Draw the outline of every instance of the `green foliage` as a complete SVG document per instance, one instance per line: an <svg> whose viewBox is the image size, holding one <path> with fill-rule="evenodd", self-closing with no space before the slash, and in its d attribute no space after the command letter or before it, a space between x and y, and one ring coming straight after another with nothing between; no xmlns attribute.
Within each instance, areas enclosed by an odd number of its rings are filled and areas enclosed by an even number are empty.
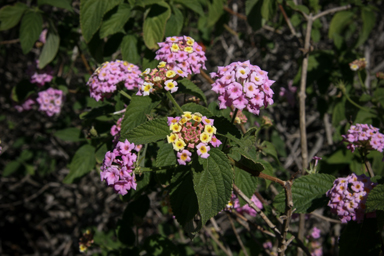
<svg viewBox="0 0 384 256"><path fill-rule="evenodd" d="M81 130L77 128L73 127L69 127L61 130L56 131L53 135L58 138L64 141L68 141L75 142L84 140L84 138L81 138Z"/></svg>
<svg viewBox="0 0 384 256"><path fill-rule="evenodd" d="M206 15L205 14L203 9L199 1L193 0L176 0L173 2L178 3L179 3L202 16Z"/></svg>
<svg viewBox="0 0 384 256"><path fill-rule="evenodd" d="M138 52L138 48L137 46L138 42L136 37L133 35L125 35L122 40L121 45L120 44L122 55L122 59L131 63L136 64L136 65L140 63L140 56Z"/></svg>
<svg viewBox="0 0 384 256"><path fill-rule="evenodd" d="M194 103L188 103L181 106L181 109L184 111L188 111L193 113L198 112L202 114L204 116L209 117L207 118L212 117L212 113L206 108L198 104Z"/></svg>
<svg viewBox="0 0 384 256"><path fill-rule="evenodd" d="M177 247L167 238L163 236L159 235L154 235L149 237L145 240L144 247L148 255L159 256L175 256L179 255L179 253Z"/></svg>
<svg viewBox="0 0 384 256"><path fill-rule="evenodd" d="M292 186L293 208L297 208L296 209L295 213L310 213L316 209L326 205L329 199L324 195L333 185L335 178L334 176L326 174L313 174L311 175L306 175L294 180L294 182ZM282 191L275 197L273 205L278 211L283 212L285 211L285 193L286 192Z"/></svg>
<svg viewBox="0 0 384 256"><path fill-rule="evenodd" d="M55 32L52 29L48 34L47 38L39 58L39 62L38 66L41 70L43 68L54 59L59 49L60 39L59 35Z"/></svg>
<svg viewBox="0 0 384 256"><path fill-rule="evenodd" d="M263 2L261 10L261 14L263 18L267 20L271 20L275 14L277 10L277 2L273 0L268 0L264 1L261 2Z"/></svg>
<svg viewBox="0 0 384 256"><path fill-rule="evenodd" d="M74 182L74 180L83 176L88 173L94 168L95 164L95 148L90 145L86 144L88 145L84 145L77 150L69 166L70 171L68 175L64 178L63 182L68 184Z"/></svg>
<svg viewBox="0 0 384 256"><path fill-rule="evenodd" d="M185 79L178 81L178 85L179 89L178 92L190 94L203 100L205 104L207 104L207 100L205 95L204 94L204 93L199 87L189 80L188 79Z"/></svg>
<svg viewBox="0 0 384 256"><path fill-rule="evenodd" d="M289 6L294 10L307 14L309 14L309 10L306 6L302 5L296 5L293 1L289 0L291 1L287 1L287 5Z"/></svg>
<svg viewBox="0 0 384 256"><path fill-rule="evenodd" d="M234 174L235 174L234 178L234 182L239 189L249 198L251 198L255 191L259 182L257 177L253 176L247 172L239 168L235 167L234 170ZM240 205L242 206L246 204L246 202L240 197L239 196Z"/></svg>
<svg viewBox="0 0 384 256"><path fill-rule="evenodd" d="M147 9L144 19L143 30L143 36L145 44L148 48L153 50L158 48L157 42L161 42L164 37L166 25L167 20L171 17L171 11L169 5L164 2L158 2L152 5L151 7Z"/></svg>
<svg viewBox="0 0 384 256"><path fill-rule="evenodd" d="M38 39L42 30L43 21L41 13L38 11L30 10L26 12L21 21L20 30L20 41L22 50L24 54L27 54L32 48L35 43Z"/></svg>
<svg viewBox="0 0 384 256"><path fill-rule="evenodd" d="M100 0L80 0L80 23L83 36L86 42L90 42L93 36L101 25L103 16L108 8L108 1Z"/></svg>
<svg viewBox="0 0 384 256"><path fill-rule="evenodd" d="M116 12L110 16L108 20L103 21L99 32L100 38L104 38L110 35L112 35L119 32L124 32L123 28L126 22L129 20L131 12L131 8L129 4L124 3L119 5L118 6L117 12Z"/></svg>
<svg viewBox="0 0 384 256"><path fill-rule="evenodd" d="M361 17L363 22L363 27L360 34L357 42L355 46L355 47L359 47L361 45L366 41L375 25L376 21L376 16L374 12L368 9L364 8L361 13Z"/></svg>
<svg viewBox="0 0 384 256"><path fill-rule="evenodd" d="M1 8L0 11L0 31L6 30L11 28L17 25L19 22L21 18L24 13L28 8L25 4L21 3L16 3L16 4L12 6L8 5Z"/></svg>
<svg viewBox="0 0 384 256"><path fill-rule="evenodd" d="M121 132L120 142L126 139L132 143L139 144L144 144L158 141L159 140L164 139L170 134L170 130L165 117L160 119L155 119L144 123L129 131Z"/></svg>
<svg viewBox="0 0 384 256"><path fill-rule="evenodd" d="M341 11L343 12L339 12L334 15L331 21L328 33L329 38L332 39L336 36L334 35L340 35L341 31L351 22L354 15L354 13L350 11Z"/></svg>
<svg viewBox="0 0 384 256"><path fill-rule="evenodd" d="M247 20L250 25L255 31L261 28L263 24L262 23L262 18L261 11L263 3L263 1L255 0L246 0L245 5Z"/></svg>
<svg viewBox="0 0 384 256"><path fill-rule="evenodd" d="M201 219L203 225L212 217L216 215L220 211L224 209L230 198L231 194L234 175L228 159L224 153L217 149L214 148L209 151L210 156L206 159L201 159L203 170L194 170L193 175L193 182L199 206L199 210L202 220Z"/></svg>
<svg viewBox="0 0 384 256"><path fill-rule="evenodd" d="M374 188L372 190L368 195L367 202L366 201L367 207L367 212L372 212L376 210L384 210L384 186L383 184L379 184Z"/></svg>
<svg viewBox="0 0 384 256"><path fill-rule="evenodd" d="M213 1L208 1L208 16L207 27L211 27L212 26L218 21L220 17L223 13L223 7L224 1L222 0L211 0Z"/></svg>
<svg viewBox="0 0 384 256"><path fill-rule="evenodd" d="M165 35L165 37L169 37L177 35L179 35L181 31L183 26L184 18L183 14L178 8L173 5L171 7L172 12L171 15L166 24Z"/></svg>
<svg viewBox="0 0 384 256"><path fill-rule="evenodd" d="M172 144L168 143L165 143L161 145L158 151L155 165L158 167L160 167L174 165L176 164L176 153L173 149L173 148Z"/></svg>
<svg viewBox="0 0 384 256"><path fill-rule="evenodd" d="M70 3L66 0L53 0L55 1L49 0L38 0L37 2L38 6L43 5L49 5L60 8L65 9L71 12L73 12L73 9Z"/></svg>

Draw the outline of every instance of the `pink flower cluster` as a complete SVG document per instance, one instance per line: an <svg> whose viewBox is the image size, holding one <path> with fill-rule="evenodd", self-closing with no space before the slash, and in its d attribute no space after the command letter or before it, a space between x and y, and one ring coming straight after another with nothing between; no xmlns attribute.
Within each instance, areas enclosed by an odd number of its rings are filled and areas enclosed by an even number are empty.
<svg viewBox="0 0 384 256"><path fill-rule="evenodd" d="M118 142L116 146L112 152L108 151L105 155L105 157L101 167L101 171L100 175L102 181L105 180L108 186L113 187L118 194L124 195L128 193L128 190L132 189L136 190L136 183L134 171L134 164L137 159L137 155L133 151L138 151L139 150L135 144L125 140L125 142Z"/></svg>
<svg viewBox="0 0 384 256"><path fill-rule="evenodd" d="M53 77L53 71L51 67L49 66L47 66L43 69L42 70L38 69L37 68L39 62L40 61L36 60L35 64L29 66L27 70L27 73L30 78L30 82L34 84L37 84L37 86L41 87L45 85L45 83L48 83L52 81Z"/></svg>
<svg viewBox="0 0 384 256"><path fill-rule="evenodd" d="M45 112L48 116L52 116L56 114L60 113L62 104L63 102L63 92L60 90L49 88L48 90L42 91L38 93L38 98L35 100L40 104L39 109L41 112Z"/></svg>
<svg viewBox="0 0 384 256"><path fill-rule="evenodd" d="M167 137L167 141L172 144L175 151L177 151L178 163L181 165L186 165L186 163L191 161L192 151L197 150L197 154L202 158L209 158L210 145L214 147L218 147L223 143L215 137L216 131L214 124L214 120L208 118L197 112L193 114L190 112L185 112L181 117L168 117L168 124L172 132Z"/></svg>
<svg viewBox="0 0 384 256"><path fill-rule="evenodd" d="M357 124L351 126L346 135L342 135L344 141L348 142L347 148L353 152L357 148L362 148L366 150L371 150L373 149L383 153L384 145L384 134L380 133L378 128L372 126L367 124Z"/></svg>
<svg viewBox="0 0 384 256"><path fill-rule="evenodd" d="M220 108L223 109L232 105L239 110L245 109L258 116L259 111L262 106L266 107L274 103L272 96L274 93L270 86L275 82L268 79L268 72L261 70L258 66L250 64L250 60L245 62L236 62L224 67L218 67L218 72L210 73L211 77L216 79L215 83L212 84L212 90L219 94Z"/></svg>
<svg viewBox="0 0 384 256"><path fill-rule="evenodd" d="M321 243L318 241L311 241L310 245L311 249L311 256L321 256L323 255L323 251L322 248L323 250Z"/></svg>
<svg viewBox="0 0 384 256"><path fill-rule="evenodd" d="M157 68L150 70L149 68L142 73L144 81L143 85L139 89L137 95L149 96L149 94L159 90L164 89L173 93L177 91L178 87L177 88L178 83L175 80L183 74L177 73L173 70L171 66L165 62L160 62Z"/></svg>
<svg viewBox="0 0 384 256"><path fill-rule="evenodd" d="M117 120L116 125L113 125L111 128L110 132L112 136L115 136L120 134L121 126L122 121L124 117L124 114L122 117Z"/></svg>
<svg viewBox="0 0 384 256"><path fill-rule="evenodd" d="M200 68L206 69L205 62L207 59L203 50L201 46L196 43L195 40L187 36L183 36L179 37L175 36L173 37L167 37L165 42L158 43L160 49L156 53L155 59L163 61L172 66L173 70L181 76L184 77L188 76L188 74L196 74L200 73Z"/></svg>
<svg viewBox="0 0 384 256"><path fill-rule="evenodd" d="M235 122L233 123L238 124L243 124L247 123L248 119L247 118L242 112L243 111L238 111L235 118ZM230 112L230 117L233 118L233 112Z"/></svg>
<svg viewBox="0 0 384 256"><path fill-rule="evenodd" d="M25 100L22 104L18 105L15 106L15 108L19 113L25 111L31 110L32 109L34 104L36 104L35 100L31 99L33 98L29 98Z"/></svg>
<svg viewBox="0 0 384 256"><path fill-rule="evenodd" d="M313 239L317 239L320 238L321 230L316 227L314 227L312 231L311 236Z"/></svg>
<svg viewBox="0 0 384 256"><path fill-rule="evenodd" d="M97 101L110 97L112 93L116 91L116 84L122 82L127 89L131 90L135 88L140 88L143 82L140 76L141 72L137 66L129 63L125 61L115 60L117 61L107 62L103 63L92 75L88 80L87 84L90 88L90 96Z"/></svg>
<svg viewBox="0 0 384 256"><path fill-rule="evenodd" d="M233 194L231 195L231 199L228 203L225 209L225 210L230 211L234 210L243 215L246 213L247 214L254 217L257 215L257 212L251 207L247 204L240 206L239 200L235 194ZM259 209L263 209L263 205L255 195L252 195L251 200Z"/></svg>
<svg viewBox="0 0 384 256"><path fill-rule="evenodd" d="M342 223L346 223L351 220L356 221L359 223L363 220L366 208L366 200L370 191L377 185L377 183L371 182L370 178L363 174L358 176L353 173L345 178L340 178L336 179L333 186L326 194L330 199L328 205L331 209L331 213L332 212L338 215ZM371 213L367 213L367 217L376 217L375 212Z"/></svg>

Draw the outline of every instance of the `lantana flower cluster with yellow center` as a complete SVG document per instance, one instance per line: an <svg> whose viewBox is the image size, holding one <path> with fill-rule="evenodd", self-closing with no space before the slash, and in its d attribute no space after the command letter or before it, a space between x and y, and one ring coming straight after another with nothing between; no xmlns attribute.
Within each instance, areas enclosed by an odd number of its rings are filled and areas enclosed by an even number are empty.
<svg viewBox="0 0 384 256"><path fill-rule="evenodd" d="M177 88L178 83L175 80L180 76L173 69L173 64L168 64L163 61L154 69L147 69L141 74L144 80L144 82L137 93L137 95L147 96L152 93L156 91L164 89L173 93L177 91L178 87Z"/></svg>
<svg viewBox="0 0 384 256"><path fill-rule="evenodd" d="M193 114L190 112L184 112L181 117L168 117L168 124L172 132L167 137L167 141L173 145L173 149L177 152L178 162L181 165L186 165L186 163L191 161L192 153L196 151L201 158L208 158L209 156L210 146L217 147L223 143L215 137L216 129L214 125L214 120L208 118L197 112Z"/></svg>
<svg viewBox="0 0 384 256"><path fill-rule="evenodd" d="M354 71L362 70L366 67L367 63L368 62L364 59L366 58L361 58L359 59L352 61L354 62L349 63L350 67L351 70Z"/></svg>

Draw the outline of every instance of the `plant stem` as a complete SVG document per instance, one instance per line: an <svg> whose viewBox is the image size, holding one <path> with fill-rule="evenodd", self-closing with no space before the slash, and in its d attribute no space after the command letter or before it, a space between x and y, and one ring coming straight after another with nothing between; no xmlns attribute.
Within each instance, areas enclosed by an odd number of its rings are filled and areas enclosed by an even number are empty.
<svg viewBox="0 0 384 256"><path fill-rule="evenodd" d="M184 111L181 108L174 98L168 90L166 94L169 100L171 100L171 101L175 107L177 111L175 112L179 112L180 115L182 115Z"/></svg>
<svg viewBox="0 0 384 256"><path fill-rule="evenodd" d="M120 90L119 93L121 94L130 100L131 100L131 96L122 90Z"/></svg>
<svg viewBox="0 0 384 256"><path fill-rule="evenodd" d="M367 89L362 79L361 75L361 71L358 71L359 82L360 82L362 89L367 95L368 93Z"/></svg>
<svg viewBox="0 0 384 256"><path fill-rule="evenodd" d="M353 105L360 109L370 113L373 114L377 115L375 114L377 113L372 112L371 109L368 109L363 107L359 105L351 99L347 93L348 92L344 92L344 94L347 100Z"/></svg>

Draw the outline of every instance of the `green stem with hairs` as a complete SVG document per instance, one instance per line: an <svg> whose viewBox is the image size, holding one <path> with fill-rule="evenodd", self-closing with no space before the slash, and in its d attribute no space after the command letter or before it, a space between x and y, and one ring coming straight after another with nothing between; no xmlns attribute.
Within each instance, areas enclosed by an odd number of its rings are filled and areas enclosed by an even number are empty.
<svg viewBox="0 0 384 256"><path fill-rule="evenodd" d="M180 113L178 114L182 115L184 112L174 98L168 90L166 94L169 100L171 100L171 101L175 107L177 111L175 111Z"/></svg>
<svg viewBox="0 0 384 256"><path fill-rule="evenodd" d="M366 87L363 81L362 82L361 71L358 71L358 75L361 86L363 90L367 95L368 93L368 92Z"/></svg>
<svg viewBox="0 0 384 256"><path fill-rule="evenodd" d="M131 96L122 90L120 90L119 93L124 96L130 100L131 100Z"/></svg>

